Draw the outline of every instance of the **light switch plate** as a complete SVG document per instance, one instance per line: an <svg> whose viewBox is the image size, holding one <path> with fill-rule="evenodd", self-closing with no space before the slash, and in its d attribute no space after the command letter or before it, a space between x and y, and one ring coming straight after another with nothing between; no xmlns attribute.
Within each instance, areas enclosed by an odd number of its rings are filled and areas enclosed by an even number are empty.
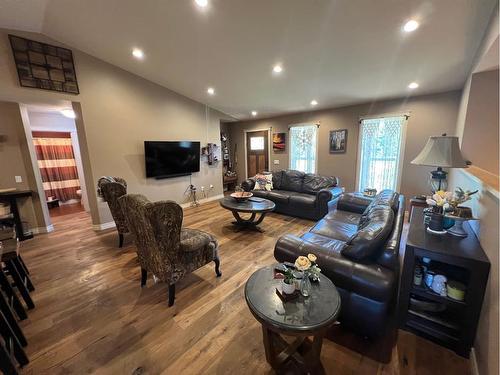
<svg viewBox="0 0 500 375"><path fill-rule="evenodd" d="M274 165L279 165L279 160L274 160Z"/></svg>
<svg viewBox="0 0 500 375"><path fill-rule="evenodd" d="M22 182L22 177L20 176L15 176L15 182L18 183L22 183L23 181Z"/></svg>

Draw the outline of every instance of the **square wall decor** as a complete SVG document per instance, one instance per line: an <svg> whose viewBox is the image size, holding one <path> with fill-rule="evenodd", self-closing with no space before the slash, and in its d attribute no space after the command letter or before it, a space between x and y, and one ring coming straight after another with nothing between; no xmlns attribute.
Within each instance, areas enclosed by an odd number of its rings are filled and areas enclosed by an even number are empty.
<svg viewBox="0 0 500 375"><path fill-rule="evenodd" d="M342 129L340 130L336 130L330 131L329 141L329 145L330 153L332 154L341 153L345 153L346 151L347 139L347 129Z"/></svg>
<svg viewBox="0 0 500 375"><path fill-rule="evenodd" d="M19 80L21 86L69 93L74 94L79 94L79 90L74 65L72 51L68 49L47 44L8 34L15 62Z"/></svg>

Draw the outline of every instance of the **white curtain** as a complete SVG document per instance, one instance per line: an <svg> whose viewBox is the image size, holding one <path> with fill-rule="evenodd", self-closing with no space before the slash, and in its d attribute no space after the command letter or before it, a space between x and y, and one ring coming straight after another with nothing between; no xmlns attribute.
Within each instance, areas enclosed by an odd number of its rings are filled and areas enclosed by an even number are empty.
<svg viewBox="0 0 500 375"><path fill-rule="evenodd" d="M358 188L360 192L367 188L374 188L378 191L385 189L390 189L397 190L398 176L402 160L401 150L404 126L406 121L405 116L382 118L362 119L360 129L360 139L359 172Z"/></svg>
<svg viewBox="0 0 500 375"><path fill-rule="evenodd" d="M308 124L306 125L294 126L290 128L289 135L290 133L290 169L302 171L306 173L316 173L317 143L317 132L318 126L315 124Z"/></svg>

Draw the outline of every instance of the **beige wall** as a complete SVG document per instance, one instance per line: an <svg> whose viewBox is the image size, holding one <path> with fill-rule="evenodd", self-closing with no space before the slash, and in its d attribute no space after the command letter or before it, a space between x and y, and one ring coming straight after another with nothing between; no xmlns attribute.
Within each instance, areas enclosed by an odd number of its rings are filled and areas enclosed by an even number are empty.
<svg viewBox="0 0 500 375"><path fill-rule="evenodd" d="M349 191L355 191L359 124L359 117L364 116L377 115L391 113L405 113L410 112L410 117L407 123L406 142L404 152L401 192L408 196L429 192L428 173L433 168L410 165L411 161L422 149L429 136L443 133L454 134L460 97L460 91L454 91L445 93L378 102L333 109L314 111L260 120L232 123L230 125L232 142L238 144L238 169L239 178L243 179L245 175L244 134L244 129L251 129L272 128L272 132L287 132L289 124L306 123L320 123L318 151L318 174L340 176L341 184ZM348 129L347 150L345 154L329 154L329 131L335 129ZM288 138L287 149L284 153L271 153L271 170L288 168ZM279 160L279 165L274 165L272 160Z"/></svg>
<svg viewBox="0 0 500 375"><path fill-rule="evenodd" d="M0 102L0 189L11 188L16 188L20 190L31 190L36 191L37 187L34 176L28 149L20 107L16 102ZM33 198L29 199L23 198L18 200L22 219L27 222L32 229L45 226L44 218L39 199L37 193ZM23 179L21 183L16 183L15 176L19 176Z"/></svg>
<svg viewBox="0 0 500 375"><path fill-rule="evenodd" d="M499 121L499 69L495 70L475 73L472 77L462 142L462 152L465 158L472 161L472 164L491 173L498 174L499 168L499 160L497 156L499 153L499 129L498 125ZM488 149L488 153L483 151Z"/></svg>
<svg viewBox="0 0 500 375"><path fill-rule="evenodd" d="M474 66L464 86L459 111L456 134L461 138L463 150L474 164L482 168L488 168L492 174L498 176L500 172L498 165L499 154L498 133L499 128L498 105L498 52L496 52L496 72L481 73L480 69L486 58L491 67L490 55L492 51L498 51L499 25L499 14L497 5L476 57ZM449 183L451 187L460 187L471 190L479 190L478 195L467 204L472 207L473 213L480 220L471 223L483 248L491 263L490 275L482 308L478 330L475 342L475 349L479 375L497 375L500 369L499 360L499 243L500 233L499 229L500 193L465 170L452 170L449 177ZM483 78L490 76L497 82L484 82ZM488 95L496 96L496 101L489 99ZM496 159L496 171L494 164L489 163ZM481 143L476 143L476 138L482 139ZM484 110L484 115L476 112ZM469 147L475 144L476 150Z"/></svg>
<svg viewBox="0 0 500 375"><path fill-rule="evenodd" d="M111 217L105 203L97 201L95 195L95 185L98 178L103 175L116 175L125 178L129 185L129 192L144 193L150 200L170 199L181 203L186 201L187 197L184 193L189 183L189 176L163 180L145 179L143 140L197 140L204 144L212 142L220 145L219 132L220 119L228 119L228 116L162 87L81 52L73 49L76 70L81 95L70 95L19 87L6 30L0 30L0 100L4 100L32 104L58 104L64 101L74 101L84 116L76 121L80 142L83 162L91 164L84 167L86 174L86 180L94 225L111 221ZM192 180L195 185L208 187L213 184L214 189L208 192L209 196L215 196L222 193L222 177L221 164L210 166L202 160L200 172L193 174ZM41 41L57 44L41 35L18 32L12 33Z"/></svg>

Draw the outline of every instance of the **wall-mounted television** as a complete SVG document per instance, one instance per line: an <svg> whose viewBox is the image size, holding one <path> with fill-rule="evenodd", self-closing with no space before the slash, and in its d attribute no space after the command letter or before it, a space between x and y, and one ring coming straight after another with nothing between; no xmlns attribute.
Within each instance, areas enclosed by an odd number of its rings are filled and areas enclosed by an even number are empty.
<svg viewBox="0 0 500 375"><path fill-rule="evenodd" d="M200 170L200 142L184 141L144 141L145 154L146 174L147 178L153 177L158 179L189 175Z"/></svg>

